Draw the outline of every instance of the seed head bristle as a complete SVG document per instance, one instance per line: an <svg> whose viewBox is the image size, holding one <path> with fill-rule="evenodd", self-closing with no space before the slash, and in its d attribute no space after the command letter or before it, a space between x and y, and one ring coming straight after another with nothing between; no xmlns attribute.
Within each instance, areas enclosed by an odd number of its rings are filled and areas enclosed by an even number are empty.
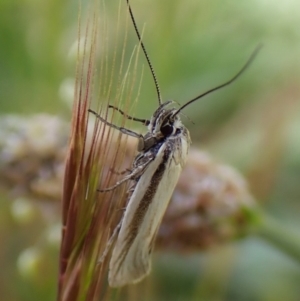
<svg viewBox="0 0 300 301"><path fill-rule="evenodd" d="M78 300L83 296L90 296L89 300L98 300L100 293L103 295L107 286L107 258L99 265L98 260L104 251L112 233L121 218L126 198L126 185L122 185L113 191L102 193L97 190L113 185L119 177L115 171L119 171L123 164L127 149L126 145L127 137L112 129L89 112L92 97L96 95L102 101L96 110L105 120L125 126L125 117L109 109L109 104L113 104L126 112L132 109L137 77L137 61L138 51L134 50L127 66L125 62L125 52L123 52L120 71L116 79L114 72L117 56L115 51L110 61L107 56L99 57L100 62L97 61L97 29L98 23L96 10L89 15L90 20L85 30L84 47L83 54L78 63L72 123L72 130L67 158L64 182L63 205L63 234L60 261L60 274L58 300ZM100 64L100 74L95 74L96 64ZM101 85L96 85L99 78ZM130 167L130 162L123 169ZM124 44L128 40L125 35Z"/></svg>

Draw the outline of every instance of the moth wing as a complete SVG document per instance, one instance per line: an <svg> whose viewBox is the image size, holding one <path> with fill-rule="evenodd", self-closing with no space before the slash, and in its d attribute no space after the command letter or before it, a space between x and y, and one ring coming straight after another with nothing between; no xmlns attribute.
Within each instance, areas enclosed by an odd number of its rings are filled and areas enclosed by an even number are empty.
<svg viewBox="0 0 300 301"><path fill-rule="evenodd" d="M182 169L185 165L191 141L190 137L189 132L186 128L183 128L182 131L182 139L175 139L172 141L173 145L173 158L176 164L180 164Z"/></svg>
<svg viewBox="0 0 300 301"><path fill-rule="evenodd" d="M189 145L189 141L185 139L179 139L175 142L176 146L174 150L174 141L170 141L162 145L153 161L149 165L140 179L128 203L124 216L116 244L113 250L109 268L109 283L111 287L119 287L130 283L134 283L143 279L151 271L151 254L156 235L167 207L179 178L183 165L186 160Z"/></svg>
<svg viewBox="0 0 300 301"><path fill-rule="evenodd" d="M151 271L150 249L152 249L151 243L153 239L153 232L158 228L159 224L155 226L156 222L148 224L147 217L150 214L154 214L150 204L147 208L147 213L143 215L143 204L147 205L149 201L145 195L155 172L162 161L166 145L164 143L158 151L154 160L149 164L140 178L131 196L125 211L120 231L114 248L112 254L109 266L109 274L108 278L110 287L119 287L130 283L134 283L139 281L147 275Z"/></svg>

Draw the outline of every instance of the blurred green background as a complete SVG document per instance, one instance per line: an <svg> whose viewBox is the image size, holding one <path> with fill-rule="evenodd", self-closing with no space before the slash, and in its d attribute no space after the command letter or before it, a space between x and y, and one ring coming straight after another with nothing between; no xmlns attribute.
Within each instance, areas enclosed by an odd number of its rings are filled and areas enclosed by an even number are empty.
<svg viewBox="0 0 300 301"><path fill-rule="evenodd" d="M295 0L282 1L196 0L131 0L132 6L139 28L144 28L143 39L157 75L164 100L173 99L182 104L197 95L229 79L241 68L257 45L262 42L264 47L247 71L232 85L201 100L187 108L184 112L194 123L183 117L185 123L191 131L193 145L209 152L218 160L229 164L241 171L248 181L251 192L264 210L295 233L295 241L300 237L300 65L300 2ZM69 120L71 115L72 85L75 73L74 47L76 41L78 1L30 0L25 1L0 0L0 111L2 115L13 114L29 115L43 112L53 114ZM188 257L170 254L157 255L155 259L153 279L155 290L147 300L179 300L300 301L300 264L259 237L253 236L213 251ZM43 219L48 209L59 221L59 210L53 209L58 204L50 203L44 204L26 203L30 208L29 219L19 220L14 213L15 200L7 192L1 193L0 234L0 300L54 300L56 288L58 244L46 242L45 235L50 231L59 232L59 225L54 224L55 218ZM139 117L148 118L157 106L154 84L145 65L142 87L136 113ZM105 16L112 31L116 22L118 0L110 0L106 5ZM133 47L137 41L132 27L129 23L128 48ZM29 261L29 267L22 269L22 260ZM118 46L122 48L121 39Z"/></svg>

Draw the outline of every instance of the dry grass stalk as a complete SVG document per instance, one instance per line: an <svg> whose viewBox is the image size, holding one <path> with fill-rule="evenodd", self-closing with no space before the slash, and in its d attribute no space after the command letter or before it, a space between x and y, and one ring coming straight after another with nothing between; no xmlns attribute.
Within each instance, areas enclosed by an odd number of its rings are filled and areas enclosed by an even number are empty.
<svg viewBox="0 0 300 301"><path fill-rule="evenodd" d="M107 57L100 57L100 62L97 61L97 42L99 26L106 27L105 20L100 24L98 15L99 9L95 1L91 11L85 33L83 55L78 60L75 94L71 132L64 179L62 220L63 226L60 260L58 300L97 300L106 298L107 278L107 260L98 265L99 257L104 251L111 234L122 215L122 210L116 210L124 206L125 187L121 187L110 192L104 193L98 193L97 188L111 186L116 180L116 175L113 171L118 169L125 155L122 149L126 149L126 140L122 140L122 135L117 133L93 116L88 113L92 98L96 95L98 101L104 99L98 106L97 112L110 122L114 117L115 111L109 119L108 108L108 101L119 107L121 100L125 102L124 112L128 111L130 105L129 101L134 99L134 93L137 65L138 51L132 52L132 58L124 72L124 50L122 57L118 78L114 78L114 72L117 52L114 52L110 62ZM79 19L78 48L81 44L80 37L80 21ZM99 78L99 91L93 90ZM127 75L133 68L133 73L129 82ZM116 90L113 94L113 82L118 82ZM89 120L91 115L94 120L91 130ZM100 64L99 74L95 74L95 69ZM121 115L121 124L125 126L125 119ZM124 46L128 37L124 36ZM105 36L105 31L100 33Z"/></svg>
<svg viewBox="0 0 300 301"><path fill-rule="evenodd" d="M91 280L89 280L90 272L89 266L93 263L96 267L96 256L92 254L92 249L88 243L89 239L92 235L93 219L95 215L94 206L92 198L97 199L94 188L97 175L92 173L93 166L92 165L95 154L95 147L88 148L86 141L88 126L88 109L90 101L90 95L92 86L93 72L91 68L95 58L95 20L94 20L91 46L87 50L87 37L90 29L87 26L83 58L81 62L79 58L78 59L75 93L75 102L74 102L69 150L67 156L63 188L62 207L62 225L63 223L60 257L59 277L58 300L78 300L86 295L87 285ZM79 25L78 40L78 45L80 45L81 34ZM95 141L97 137L94 132L92 141ZM84 83L85 75L87 81ZM85 60L88 60L87 67ZM97 240L93 243L97 244Z"/></svg>

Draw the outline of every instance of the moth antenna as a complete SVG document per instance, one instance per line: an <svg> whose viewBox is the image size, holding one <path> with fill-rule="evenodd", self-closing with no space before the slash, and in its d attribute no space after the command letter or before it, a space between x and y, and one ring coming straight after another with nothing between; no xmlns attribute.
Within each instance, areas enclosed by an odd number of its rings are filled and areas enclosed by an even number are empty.
<svg viewBox="0 0 300 301"><path fill-rule="evenodd" d="M173 117L175 116L182 110L190 104L199 99L205 96L222 88L229 85L237 79L249 66L253 61L256 56L262 47L262 44L259 44L252 53L247 61L238 73L232 78L228 81L203 93L192 99L179 108L173 115Z"/></svg>
<svg viewBox="0 0 300 301"><path fill-rule="evenodd" d="M161 94L157 79L155 72L145 47L140 35L132 10L128 0L126 0L128 7L131 19L136 33L146 59L152 75L152 79L153 78L156 90L159 104L160 106L162 103Z"/></svg>
<svg viewBox="0 0 300 301"><path fill-rule="evenodd" d="M128 119L130 120L134 120L135 121L140 122L147 126L150 124L150 120L144 119L133 117L125 113L125 112L118 108L112 105L108 105L108 108L111 108L119 112Z"/></svg>

